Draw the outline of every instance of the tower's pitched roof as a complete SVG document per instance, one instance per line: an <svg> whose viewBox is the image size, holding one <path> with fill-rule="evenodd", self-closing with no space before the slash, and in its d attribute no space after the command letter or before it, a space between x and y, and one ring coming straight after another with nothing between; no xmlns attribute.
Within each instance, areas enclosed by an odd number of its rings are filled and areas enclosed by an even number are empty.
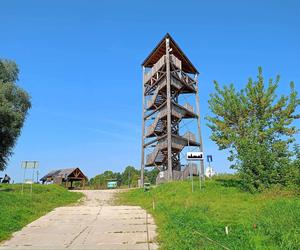
<svg viewBox="0 0 300 250"><path fill-rule="evenodd" d="M170 47L173 51L171 53L175 55L182 63L182 70L188 73L190 73L194 74L198 73L197 69L195 67L181 49L171 36L168 32L152 51L144 61L141 65L147 67L152 67L166 52L166 41L165 43L166 38L169 38L170 42Z"/></svg>

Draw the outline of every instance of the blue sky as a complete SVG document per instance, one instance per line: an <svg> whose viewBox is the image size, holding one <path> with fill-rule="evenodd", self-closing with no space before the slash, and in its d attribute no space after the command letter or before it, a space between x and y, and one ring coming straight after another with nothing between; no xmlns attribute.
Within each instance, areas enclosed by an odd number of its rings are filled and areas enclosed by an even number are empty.
<svg viewBox="0 0 300 250"><path fill-rule="evenodd" d="M141 109L141 63L166 32L170 33L200 72L199 82L202 117L209 114L207 102L209 97L209 93L213 92L212 80L218 80L221 84L233 83L239 88L245 84L249 76L257 76L257 66L262 66L266 77L274 77L278 72L281 76L280 93L288 93L289 80L295 80L296 88L300 93L300 72L299 68L300 48L300 1L212 1L149 1L137 0L77 1L31 1L1 0L1 22L0 57L12 59L17 62L21 70L19 85L26 89L31 95L33 105L6 172L16 181L20 181L22 177L20 162L24 160L40 160L40 173L44 174L51 169L79 166L90 177L107 169L120 172L128 165L140 166ZM219 151L216 145L209 139L210 133L203 118L202 125L205 153L214 155L214 168L220 172L230 171L226 152Z"/></svg>

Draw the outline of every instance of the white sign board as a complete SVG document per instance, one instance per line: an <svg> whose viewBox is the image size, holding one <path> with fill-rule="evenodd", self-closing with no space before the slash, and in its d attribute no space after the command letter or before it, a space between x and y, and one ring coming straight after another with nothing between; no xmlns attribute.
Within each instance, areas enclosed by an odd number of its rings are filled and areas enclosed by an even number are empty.
<svg viewBox="0 0 300 250"><path fill-rule="evenodd" d="M39 162L37 161L23 161L21 165L23 167L21 168L30 169L35 169L39 167Z"/></svg>
<svg viewBox="0 0 300 250"><path fill-rule="evenodd" d="M187 156L186 159L192 161L196 161L203 160L203 152L187 152Z"/></svg>

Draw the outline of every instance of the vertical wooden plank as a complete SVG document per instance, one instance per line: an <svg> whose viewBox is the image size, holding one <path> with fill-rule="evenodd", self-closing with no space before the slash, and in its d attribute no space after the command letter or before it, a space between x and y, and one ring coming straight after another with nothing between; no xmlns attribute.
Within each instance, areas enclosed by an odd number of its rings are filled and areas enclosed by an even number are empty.
<svg viewBox="0 0 300 250"><path fill-rule="evenodd" d="M203 139L202 141L201 125L200 106L199 95L198 78L198 74L195 75L196 87L196 101L197 117L198 115L197 119L198 135L198 139L200 144L199 149L203 154L204 156ZM204 177L204 158L200 163L201 174L203 175L203 179Z"/></svg>
<svg viewBox="0 0 300 250"><path fill-rule="evenodd" d="M143 67L142 70L143 77L142 92L142 135L141 152L141 185L143 188L144 184L144 170L145 164L144 160L145 156L144 154L145 148L144 149L145 131L145 85L144 87L145 81L144 83L145 77L145 67Z"/></svg>
<svg viewBox="0 0 300 250"><path fill-rule="evenodd" d="M171 124L171 93L170 74L170 58L169 51L170 47L169 42L169 38L166 38L166 68L167 88L167 141L168 145L167 149L168 169L168 179L170 182L173 178L172 160L172 143Z"/></svg>

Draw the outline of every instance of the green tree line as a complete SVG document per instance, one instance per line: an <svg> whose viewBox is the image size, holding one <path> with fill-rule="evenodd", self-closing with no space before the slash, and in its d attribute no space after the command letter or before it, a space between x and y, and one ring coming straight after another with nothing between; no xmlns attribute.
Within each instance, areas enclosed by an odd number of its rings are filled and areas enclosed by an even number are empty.
<svg viewBox="0 0 300 250"><path fill-rule="evenodd" d="M123 186L132 187L137 187L138 185L138 181L140 178L140 170L139 170L132 166L127 166L123 172L115 172L108 170L102 173L97 175L89 180L89 184L91 187L98 188L106 188L107 180L112 179L113 179L117 180L118 184L119 187ZM151 170L145 170L144 174L145 176L145 182L150 182L148 183L155 184L156 182L156 177L159 171L155 168Z"/></svg>

